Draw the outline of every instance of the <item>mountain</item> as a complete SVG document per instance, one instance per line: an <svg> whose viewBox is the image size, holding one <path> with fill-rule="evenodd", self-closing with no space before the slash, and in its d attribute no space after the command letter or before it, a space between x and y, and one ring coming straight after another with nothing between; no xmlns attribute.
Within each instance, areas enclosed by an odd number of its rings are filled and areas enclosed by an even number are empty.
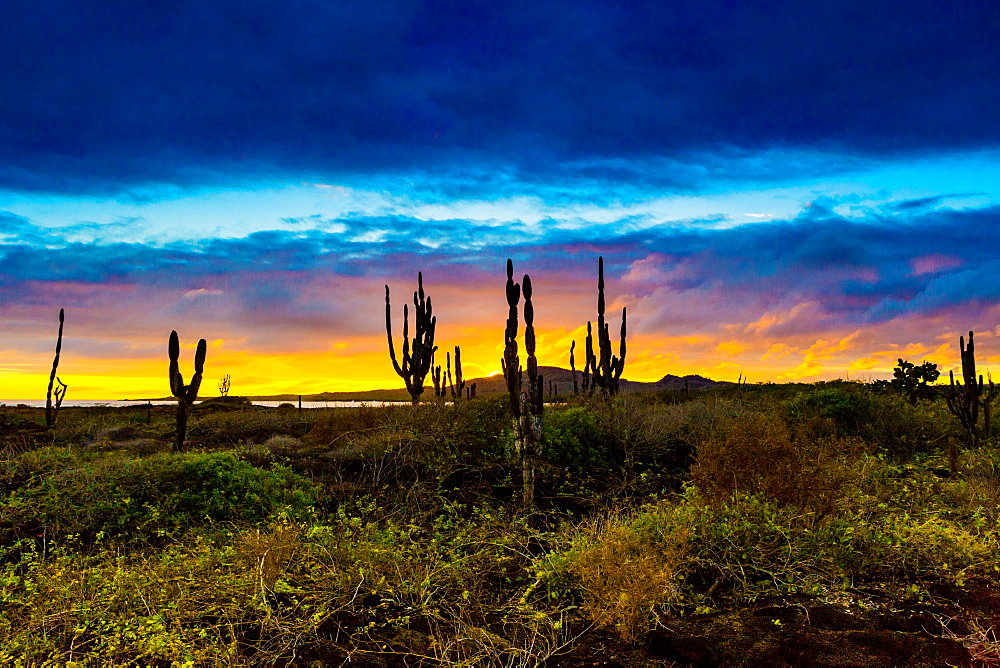
<svg viewBox="0 0 1000 668"><path fill-rule="evenodd" d="M625 393L667 390L683 390L686 384L689 390L701 390L733 384L726 381L717 381L697 375L677 376L669 374L654 382L631 381L623 378L620 382L621 391ZM404 388L363 391L329 392L302 396L303 401L407 401L410 397ZM545 391L547 395L554 392L561 396L573 393L573 373L569 370L558 367L542 366L538 368L545 384ZM499 375L465 380L468 388L474 381L477 385L477 396L483 396L507 391L504 376ZM297 401L299 395L284 394L267 396L251 397L258 400L283 401ZM427 385L420 399L426 400L433 398L433 385ZM578 386L582 383L582 373L578 370L576 374Z"/></svg>

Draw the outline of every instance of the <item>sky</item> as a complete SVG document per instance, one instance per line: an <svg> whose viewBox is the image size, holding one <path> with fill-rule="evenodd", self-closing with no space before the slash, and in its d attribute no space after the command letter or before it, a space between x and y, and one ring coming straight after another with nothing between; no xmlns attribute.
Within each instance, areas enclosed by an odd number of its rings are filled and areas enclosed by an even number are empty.
<svg viewBox="0 0 1000 668"><path fill-rule="evenodd" d="M402 387L388 360L383 285L390 286L396 346L400 346L402 311L420 272L438 318L436 342L444 352L460 344L466 377L496 373L503 350L505 260L533 281L539 364L567 366L571 341L582 347L587 321L596 319L597 257L604 256L611 330L628 307L627 379L651 381L669 374L775 382L888 378L899 357L956 368L959 334L975 330L978 359L986 371L1000 364L1000 12L994 1L687 2L483 1L361 3L319 0L163 2L37 0L0 6L0 174L0 400L44 399L61 307L67 311L59 374L75 400L169 395L167 339L177 329L187 378L198 338L209 341L203 395L229 373L234 394L296 393Z"/></svg>

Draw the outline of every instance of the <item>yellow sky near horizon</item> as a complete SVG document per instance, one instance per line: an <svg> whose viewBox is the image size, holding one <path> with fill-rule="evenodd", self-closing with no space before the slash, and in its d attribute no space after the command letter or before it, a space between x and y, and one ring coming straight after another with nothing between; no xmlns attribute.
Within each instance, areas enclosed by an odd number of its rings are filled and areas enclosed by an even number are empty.
<svg viewBox="0 0 1000 668"><path fill-rule="evenodd" d="M651 382L668 375L698 374L716 380L736 381L742 374L750 383L829 380L834 378L869 379L890 376L898 358L939 363L944 381L948 368L958 363L957 336L952 344L951 333L937 337L933 344L911 343L900 345L873 345L871 331L856 330L842 334L789 342L736 338L725 332L715 336L695 335L673 337L629 335L625 377L632 380ZM358 391L404 387L391 366L384 337L357 338L315 352L259 353L219 338L209 344L201 392L203 397L218 394L217 385L223 374L231 375L231 395L312 394L327 391ZM69 387L68 399L84 400L139 399L170 396L167 375L168 361L164 344L163 359L122 357L113 359L82 358L64 345L58 375ZM4 353L0 374L0 401L44 399L48 384L51 356L20 357ZM479 330L479 339L464 331L461 340L464 377L483 377L499 372L503 330ZM540 331L537 335L537 355L540 365L567 367L570 341L577 340L576 367L582 369L585 327L571 331L559 330ZM188 381L193 370L194 341L182 342L181 370ZM444 352L453 348L452 342L440 341L437 363L445 365ZM1000 362L1000 356L982 356L981 365L986 373L990 364ZM993 332L977 333L977 341L990 338ZM398 333L394 340L400 355Z"/></svg>

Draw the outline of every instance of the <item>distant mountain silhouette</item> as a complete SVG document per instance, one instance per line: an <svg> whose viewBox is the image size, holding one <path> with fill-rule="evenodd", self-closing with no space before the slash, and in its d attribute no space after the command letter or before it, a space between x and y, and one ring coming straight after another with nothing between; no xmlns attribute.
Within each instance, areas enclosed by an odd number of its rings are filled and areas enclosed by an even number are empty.
<svg viewBox="0 0 1000 668"><path fill-rule="evenodd" d="M686 380L689 391L702 390L734 384L727 381L717 381L698 375L679 376L668 374L659 380L652 382L631 381L623 378L620 382L621 391L627 393L666 390L684 390ZM327 392L310 395L302 395L303 401L408 401L409 395L404 388L363 391ZM573 381L571 371L560 367L540 366L539 371L543 377L546 396L553 390L560 396L572 395ZM493 376L466 380L466 387L476 382L478 397L507 391L503 375L498 374ZM299 395L283 394L252 398L260 400L291 401L297 399ZM425 401L433 399L433 384L428 384L420 398ZM578 370L576 375L578 384L582 383L582 373Z"/></svg>

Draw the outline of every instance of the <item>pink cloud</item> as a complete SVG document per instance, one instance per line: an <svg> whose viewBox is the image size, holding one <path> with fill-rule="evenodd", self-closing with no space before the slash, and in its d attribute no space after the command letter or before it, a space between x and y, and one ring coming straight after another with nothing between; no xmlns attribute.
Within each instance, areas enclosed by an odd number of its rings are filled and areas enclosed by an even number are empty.
<svg viewBox="0 0 1000 668"><path fill-rule="evenodd" d="M913 275L920 275L932 273L936 273L940 271L954 268L963 265L962 261L958 258L951 255L937 253L933 253L916 257L910 260L910 264Z"/></svg>

